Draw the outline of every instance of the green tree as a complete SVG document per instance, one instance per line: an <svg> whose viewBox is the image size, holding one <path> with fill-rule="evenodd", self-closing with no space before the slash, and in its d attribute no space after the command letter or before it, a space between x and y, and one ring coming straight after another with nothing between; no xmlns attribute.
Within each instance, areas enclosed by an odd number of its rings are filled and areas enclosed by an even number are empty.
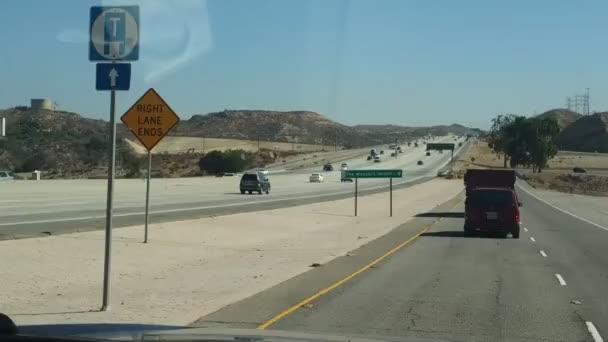
<svg viewBox="0 0 608 342"><path fill-rule="evenodd" d="M238 172L242 171L252 163L253 159L253 154L240 149L238 150L229 150L224 152L218 151L212 151L208 153L200 159L199 164L201 171L211 174L216 174L224 172Z"/></svg>
<svg viewBox="0 0 608 342"><path fill-rule="evenodd" d="M554 119L547 118L542 119L511 115L500 115L493 119L491 130L488 139L489 146L496 152L504 156L505 168L508 160L510 167L524 166L533 168L533 172L540 171L546 166L547 161L557 153L557 149L556 140L559 133L559 127Z"/></svg>
<svg viewBox="0 0 608 342"><path fill-rule="evenodd" d="M505 115L499 115L492 120L492 124L488 138L488 144L491 149L498 154L503 156L504 167L507 167L509 155L509 148L512 147L513 141L508 131L513 124L517 116L513 114L507 114Z"/></svg>

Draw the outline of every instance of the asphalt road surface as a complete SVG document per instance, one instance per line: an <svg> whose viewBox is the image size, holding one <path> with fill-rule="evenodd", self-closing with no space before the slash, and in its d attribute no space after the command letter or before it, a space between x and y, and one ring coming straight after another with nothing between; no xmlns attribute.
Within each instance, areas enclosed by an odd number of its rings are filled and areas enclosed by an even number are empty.
<svg viewBox="0 0 608 342"><path fill-rule="evenodd" d="M309 183L309 173L321 171L321 165L313 167L296 170L286 170L270 175L272 190L270 195L241 195L239 191L239 177L204 177L173 179L153 179L151 183L150 210L150 223L164 222L209 216L267 209L348 197L353 193L353 183L340 183L340 171L324 172L325 183ZM40 181L21 181L3 182L0 186L0 239L9 239L101 229L105 226L106 190L106 180L46 180ZM450 152L440 153L433 151L431 156L425 156L425 147L422 143L418 148L403 146L404 152L396 158L392 158L389 151L381 157L381 163L368 162L363 154L340 162L348 163L350 169L404 169L404 179L393 180L396 188L423 181L435 176L437 172L449 162ZM114 227L144 224L145 181L141 179L118 179L115 184L114 207ZM358 181L360 192L386 191L388 184L387 179L367 179ZM454 141L454 137L439 137L434 142L461 142L465 140ZM417 165L418 160L423 160L425 165Z"/></svg>
<svg viewBox="0 0 608 342"><path fill-rule="evenodd" d="M215 327L220 326L328 333L339 335L353 335L415 337L453 341L601 341L601 334L608 335L608 252L608 231L592 225L554 208L519 189L519 195L522 202L522 233L520 239L503 239L492 236L465 237L463 233L463 194L450 200L424 216L415 219L350 253L254 296L195 321L194 326Z"/></svg>

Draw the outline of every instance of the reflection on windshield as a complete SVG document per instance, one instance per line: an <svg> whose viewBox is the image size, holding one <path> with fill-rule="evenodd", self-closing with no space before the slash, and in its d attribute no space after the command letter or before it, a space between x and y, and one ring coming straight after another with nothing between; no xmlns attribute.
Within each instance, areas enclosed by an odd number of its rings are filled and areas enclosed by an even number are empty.
<svg viewBox="0 0 608 342"><path fill-rule="evenodd" d="M195 334L228 329L213 339L350 339L360 336L446 340L602 341L608 334L606 302L601 300L606 280L608 156L604 71L607 29L603 19L608 5L598 1L579 5L538 0L532 3L428 2L339 0L332 1L106 0L48 4L31 0L8 0L1 15L3 43L0 101L0 310L20 327L37 326L37 335L62 335L52 328L88 328L82 333L103 334L118 328L141 334L152 326L172 331L180 327L203 328Z"/></svg>

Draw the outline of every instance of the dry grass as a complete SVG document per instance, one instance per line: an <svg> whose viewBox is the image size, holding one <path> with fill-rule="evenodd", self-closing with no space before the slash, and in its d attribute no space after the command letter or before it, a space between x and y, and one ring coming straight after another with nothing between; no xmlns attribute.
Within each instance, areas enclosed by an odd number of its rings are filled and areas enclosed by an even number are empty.
<svg viewBox="0 0 608 342"><path fill-rule="evenodd" d="M566 169L570 170L575 167L582 167L588 169L608 169L608 154L601 154L574 152L564 152L560 151L555 157L548 162L549 168L552 169Z"/></svg>
<svg viewBox="0 0 608 342"><path fill-rule="evenodd" d="M251 140L188 137L166 136L152 151L153 154L157 154L166 153L170 154L187 153L202 153L214 150L242 149L246 151L258 151L258 142ZM309 152L327 150L333 150L336 146L305 144L295 144L284 142L278 142L260 141L259 148L275 151L286 151ZM146 154L145 148L136 141L131 140L127 140L128 144L132 147L134 151L140 154Z"/></svg>
<svg viewBox="0 0 608 342"><path fill-rule="evenodd" d="M608 196L608 177L595 175L576 174L566 173L542 173L540 174L527 174L523 177L529 184L536 188L558 191L568 193L598 196Z"/></svg>
<svg viewBox="0 0 608 342"><path fill-rule="evenodd" d="M485 141L479 141L479 140L471 143L467 151L456 160L454 167L454 174L456 178L462 178L467 169L503 168L503 162L502 158L496 154L490 149Z"/></svg>

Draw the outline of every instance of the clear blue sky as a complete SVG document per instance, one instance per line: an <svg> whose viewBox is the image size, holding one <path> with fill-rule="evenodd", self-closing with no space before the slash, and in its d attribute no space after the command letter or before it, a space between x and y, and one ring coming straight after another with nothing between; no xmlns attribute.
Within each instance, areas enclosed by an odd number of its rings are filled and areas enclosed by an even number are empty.
<svg viewBox="0 0 608 342"><path fill-rule="evenodd" d="M313 110L346 124L370 123L379 124L426 125L456 122L486 127L493 114L509 112L527 115L565 105L565 97L591 88L591 110L608 110L608 76L608 2L604 0L590 1L523 0L498 1L478 0L350 0L210 0L78 1L4 0L0 17L0 80L0 108L29 103L30 97L48 97L58 102L61 108L91 117L108 119L109 93L95 91L94 63L88 61L88 14L90 5L141 4L141 57L133 66L132 90L118 94L118 114L122 114L147 88L154 87L183 119L193 114L230 109Z"/></svg>

